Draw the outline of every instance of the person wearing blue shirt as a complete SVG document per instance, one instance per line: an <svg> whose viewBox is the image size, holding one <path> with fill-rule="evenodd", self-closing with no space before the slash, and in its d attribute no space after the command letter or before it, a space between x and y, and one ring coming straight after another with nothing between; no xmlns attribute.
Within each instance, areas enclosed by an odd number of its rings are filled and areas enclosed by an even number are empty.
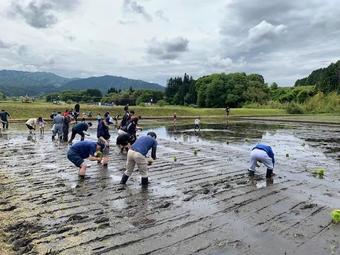
<svg viewBox="0 0 340 255"><path fill-rule="evenodd" d="M251 155L251 161L250 166L248 170L249 172L249 176L254 176L255 172L256 166L258 166L257 162L263 163L267 168L266 176L267 180L273 176L273 171L275 162L274 153L271 147L267 145L258 143L252 150Z"/></svg>
<svg viewBox="0 0 340 255"><path fill-rule="evenodd" d="M127 159L126 170L123 175L120 183L125 184L132 173L136 164L137 164L139 171L141 175L141 181L142 187L148 187L148 163L146 159L146 155L151 148L151 156L154 161L156 158L157 140L156 142L157 135L153 132L148 132L147 136L143 136L137 139L135 143L131 147L127 155Z"/></svg>
<svg viewBox="0 0 340 255"><path fill-rule="evenodd" d="M83 141L85 136L87 133L88 128L92 126L92 124L91 122L85 123L82 122L77 124L72 128L72 132L71 137L69 141L69 144L73 144L72 143L77 133L78 134L81 136L81 141Z"/></svg>
<svg viewBox="0 0 340 255"><path fill-rule="evenodd" d="M105 144L103 143L91 141L81 141L71 146L67 154L67 158L76 166L79 167L79 176L84 178L87 166L84 162L84 159L88 159L92 161L96 161L100 162L103 158L98 156L100 156L98 152L102 152L105 148Z"/></svg>

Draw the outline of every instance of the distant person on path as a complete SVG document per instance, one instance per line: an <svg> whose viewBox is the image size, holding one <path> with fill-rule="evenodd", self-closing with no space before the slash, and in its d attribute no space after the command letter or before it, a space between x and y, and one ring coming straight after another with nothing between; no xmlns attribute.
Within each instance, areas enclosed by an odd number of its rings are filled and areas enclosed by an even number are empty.
<svg viewBox="0 0 340 255"><path fill-rule="evenodd" d="M92 141L81 141L71 146L67 154L67 157L75 166L79 167L79 175L80 177L84 177L86 172L87 166L83 160L88 158L88 159L92 161L97 161L99 164L102 160L101 154L105 147L105 144Z"/></svg>
<svg viewBox="0 0 340 255"><path fill-rule="evenodd" d="M225 109L227 117L228 115L229 117L230 111L230 107L227 105Z"/></svg>
<svg viewBox="0 0 340 255"><path fill-rule="evenodd" d="M256 166L258 166L258 162L262 163L267 167L266 178L268 179L272 177L273 175L273 171L275 162L274 153L271 147L267 145L258 143L253 149L252 148L250 166L248 170L249 176L252 177L255 175Z"/></svg>
<svg viewBox="0 0 340 255"><path fill-rule="evenodd" d="M156 142L157 135L153 132L148 132L147 136L143 136L138 139L131 147L128 152L127 157L126 170L123 175L120 183L125 184L131 175L133 171L136 164L138 168L141 175L141 181L142 187L148 187L148 163L146 159L147 152L152 149L151 156L154 161L156 158L157 140Z"/></svg>
<svg viewBox="0 0 340 255"><path fill-rule="evenodd" d="M194 127L195 133L197 130L200 131L200 117L197 117L194 121Z"/></svg>
<svg viewBox="0 0 340 255"><path fill-rule="evenodd" d="M177 118L177 116L175 112L173 115L173 125L176 126Z"/></svg>
<svg viewBox="0 0 340 255"><path fill-rule="evenodd" d="M77 133L78 134L81 136L81 141L83 141L85 137L85 135L90 135L87 132L88 128L92 126L92 124L91 122L85 123L82 122L77 124L72 128L72 132L71 137L69 141L69 144L73 144L72 143Z"/></svg>
<svg viewBox="0 0 340 255"><path fill-rule="evenodd" d="M61 142L62 141L63 129L64 122L64 118L61 114L61 112L58 112L56 116L53 118L54 130L52 132L52 141L56 140L55 139L55 137L58 133L58 138Z"/></svg>
<svg viewBox="0 0 340 255"><path fill-rule="evenodd" d="M7 119L11 116L10 115L7 111L3 110L1 110L0 114L0 118L2 123L3 129L8 129L9 125L9 120Z"/></svg>
<svg viewBox="0 0 340 255"><path fill-rule="evenodd" d="M37 121L38 127L39 125L39 130L41 135L44 134L44 128L46 124L46 123L42 117L39 117Z"/></svg>
<svg viewBox="0 0 340 255"><path fill-rule="evenodd" d="M26 123L25 123L29 131L29 134L33 134L36 129L36 128L38 121L36 118L31 118L27 120Z"/></svg>

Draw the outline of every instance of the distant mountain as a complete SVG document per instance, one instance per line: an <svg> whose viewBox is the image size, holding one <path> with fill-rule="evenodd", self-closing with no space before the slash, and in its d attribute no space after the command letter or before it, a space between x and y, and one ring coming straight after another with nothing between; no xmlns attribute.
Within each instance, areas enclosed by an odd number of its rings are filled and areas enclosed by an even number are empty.
<svg viewBox="0 0 340 255"><path fill-rule="evenodd" d="M295 82L295 86L301 86L314 85L318 89L321 91L326 93L336 91L339 95L340 93L340 60L335 63L330 64L328 67L315 70L307 77L300 79Z"/></svg>
<svg viewBox="0 0 340 255"><path fill-rule="evenodd" d="M22 96L27 94L31 96L35 96L67 90L83 90L91 88L96 88L100 90L105 94L109 88L114 87L117 89L126 90L130 88L137 89L165 90L165 88L158 84L145 82L140 80L135 80L122 77L112 76L105 76L85 78L84 79L76 78L71 79L59 76L52 73L44 72L28 72L8 70L0 70L0 91L4 92L8 96Z"/></svg>
<svg viewBox="0 0 340 255"><path fill-rule="evenodd" d="M81 90L95 88L99 89L102 93L106 94L107 90L113 87L117 89L126 90L131 87L134 89L141 89L160 90L164 90L165 88L159 84L151 83L140 80L135 80L122 77L113 76L105 75L105 76L85 78L86 79L79 79L68 82L60 88L63 90Z"/></svg>
<svg viewBox="0 0 340 255"><path fill-rule="evenodd" d="M43 72L28 72L8 70L0 70L0 91L4 92L7 96L17 96L29 94L30 95L36 95L48 93L58 91L58 88L71 80L51 73Z"/></svg>

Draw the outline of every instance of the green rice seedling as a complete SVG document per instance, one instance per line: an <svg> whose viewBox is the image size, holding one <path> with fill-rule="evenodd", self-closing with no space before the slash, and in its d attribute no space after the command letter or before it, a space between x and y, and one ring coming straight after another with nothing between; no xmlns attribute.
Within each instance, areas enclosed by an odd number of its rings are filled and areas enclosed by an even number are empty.
<svg viewBox="0 0 340 255"><path fill-rule="evenodd" d="M340 209L334 209L331 213L331 217L333 222L336 223L340 223Z"/></svg>

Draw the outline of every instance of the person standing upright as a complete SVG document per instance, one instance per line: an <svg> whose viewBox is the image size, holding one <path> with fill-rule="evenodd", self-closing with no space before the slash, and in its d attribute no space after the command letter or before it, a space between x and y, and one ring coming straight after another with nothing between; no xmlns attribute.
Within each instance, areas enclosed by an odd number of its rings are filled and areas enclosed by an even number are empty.
<svg viewBox="0 0 340 255"><path fill-rule="evenodd" d="M120 128L122 128L127 125L127 123L130 118L130 114L129 109L127 104L124 108L124 112L125 111L124 115L120 124Z"/></svg>
<svg viewBox="0 0 340 255"><path fill-rule="evenodd" d="M11 116L10 115L7 111L3 110L2 109L0 113L0 117L3 127L3 129L8 129L9 125L9 120L7 119Z"/></svg>
<svg viewBox="0 0 340 255"><path fill-rule="evenodd" d="M58 133L58 137L60 141L62 141L63 129L64 122L64 118L61 114L61 112L58 112L56 116L53 119L54 128L52 136L52 141L56 140L55 139L55 137Z"/></svg>
<svg viewBox="0 0 340 255"><path fill-rule="evenodd" d="M72 115L70 111L68 111L66 115L66 113L64 113L63 132L63 140L64 142L68 142L69 127L72 120Z"/></svg>
<svg viewBox="0 0 340 255"><path fill-rule="evenodd" d="M74 118L77 124L78 118L78 117L80 114L80 104L77 102L74 108L75 109Z"/></svg>

